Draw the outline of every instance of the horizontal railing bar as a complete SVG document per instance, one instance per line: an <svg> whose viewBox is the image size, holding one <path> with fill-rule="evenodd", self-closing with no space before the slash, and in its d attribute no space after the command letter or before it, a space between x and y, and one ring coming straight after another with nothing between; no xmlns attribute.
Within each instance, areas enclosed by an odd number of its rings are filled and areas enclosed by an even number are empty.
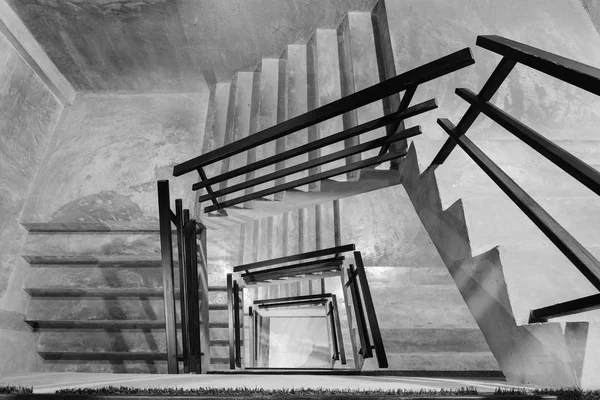
<svg viewBox="0 0 600 400"><path fill-rule="evenodd" d="M467 89L460 88L455 91L460 97L474 106L477 106L487 116L520 139L543 156L552 162L581 183L600 196L600 172L565 150L514 118L489 102L479 100L476 94Z"/></svg>
<svg viewBox="0 0 600 400"><path fill-rule="evenodd" d="M490 76L480 91L478 97L485 101L489 101L493 96L508 76L516 64L516 61L503 57ZM475 121L480 113L475 107L470 106L457 125L456 129L459 135L465 134ZM456 143L452 138L448 138L430 165L434 168L439 165L443 164L455 147Z"/></svg>
<svg viewBox="0 0 600 400"><path fill-rule="evenodd" d="M248 201L259 198L282 191L305 185L356 170L365 168L385 162L406 155L398 153L388 153L382 156L377 156L358 162L350 164L303 178L294 181L279 185L275 187L258 191L254 193L242 196L220 203L220 208L228 207ZM219 208L213 205L204 208L205 213L217 210Z"/></svg>
<svg viewBox="0 0 600 400"><path fill-rule="evenodd" d="M313 251L266 260L237 266L233 267L233 272L240 272L278 264L325 256L339 253L343 253L356 250L354 243L341 246L335 247Z"/></svg>
<svg viewBox="0 0 600 400"><path fill-rule="evenodd" d="M390 114L329 136L286 151L258 161L194 184L191 189L196 190L225 181L234 177L245 175L248 173L309 152L347 139L378 128L391 123L395 121L413 117L437 108L437 104L435 99L431 99L408 108L404 112Z"/></svg>
<svg viewBox="0 0 600 400"><path fill-rule="evenodd" d="M589 92L600 95L600 69L591 66L583 63L521 43L496 35L485 35L477 37L476 44L481 47L496 53L510 58L520 63L578 87Z"/></svg>
<svg viewBox="0 0 600 400"><path fill-rule="evenodd" d="M438 119L437 122L480 167L557 247L594 286L600 290L600 262L589 252L547 212L485 154L469 139L465 136L458 136L452 123L446 119Z"/></svg>
<svg viewBox="0 0 600 400"><path fill-rule="evenodd" d="M385 136L380 138L320 157L286 168L252 179L240 183L212 193L204 195L199 197L198 201L203 202L209 200L214 196L220 197L232 193L236 192L268 182L306 170L335 161L379 147L387 143L391 143L421 134L422 132L420 126L416 126L406 130L400 131L389 137Z"/></svg>
<svg viewBox="0 0 600 400"><path fill-rule="evenodd" d="M298 275L309 275L321 272L331 272L334 270L339 271L344 263L340 262L335 263L323 263L311 266L306 266L301 269L297 269L286 271L281 271L271 274L263 274L249 277L244 281L248 284L261 283L271 280L280 280L287 277L292 278L298 277Z"/></svg>
<svg viewBox="0 0 600 400"><path fill-rule="evenodd" d="M323 294L302 295L298 296L286 297L271 299L254 300L253 302L255 305L260 304L265 304L283 302L302 300L323 299L332 297L333 293L325 293Z"/></svg>
<svg viewBox="0 0 600 400"><path fill-rule="evenodd" d="M342 263L345 258L344 256L330 258L312 261L275 268L256 271L251 273L244 273L240 276L245 279L247 278L254 279L260 277L262 280L264 275L274 274L289 271L296 270L301 268L318 266L324 264L338 263Z"/></svg>
<svg viewBox="0 0 600 400"><path fill-rule="evenodd" d="M400 92L414 85L421 84L471 65L475 63L469 47L423 65L350 95L266 129L197 157L175 166L173 170L173 176L179 176L199 168L271 141L285 136L347 112Z"/></svg>
<svg viewBox="0 0 600 400"><path fill-rule="evenodd" d="M543 322L547 322L548 319L581 313L600 309L600 294L597 294L569 301L542 308L531 310L530 313L529 323Z"/></svg>
<svg viewBox="0 0 600 400"><path fill-rule="evenodd" d="M264 304L258 305L258 309L271 308L280 308L297 306L302 305L310 305L317 304L324 305L330 301L327 299L307 300L291 302L281 302L268 304Z"/></svg>

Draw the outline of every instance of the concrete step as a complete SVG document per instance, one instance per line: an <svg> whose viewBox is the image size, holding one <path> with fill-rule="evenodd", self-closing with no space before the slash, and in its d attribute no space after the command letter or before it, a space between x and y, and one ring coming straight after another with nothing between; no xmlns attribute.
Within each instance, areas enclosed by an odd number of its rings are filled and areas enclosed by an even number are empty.
<svg viewBox="0 0 600 400"><path fill-rule="evenodd" d="M71 360L44 360L41 368L42 372L52 372L71 373L75 372L88 373L127 373L150 374L166 374L168 370L167 367L166 356L164 360ZM183 363L179 362L179 370L183 372Z"/></svg>
<svg viewBox="0 0 600 400"><path fill-rule="evenodd" d="M250 125L250 134L254 134L277 124L279 92L280 63L279 59L270 59L264 58L255 71L253 84L252 103ZM276 141L263 144L252 150L248 151L248 165L276 154ZM275 171L275 164L256 171L252 171L246 175L246 180L250 180L271 173ZM258 186L246 189L245 193L248 194L273 187L275 182L271 181ZM274 200L274 195L270 195L263 198L267 200ZM252 205L247 203L245 208L252 208Z"/></svg>
<svg viewBox="0 0 600 400"><path fill-rule="evenodd" d="M165 353L167 351L165 330L163 325L163 330L131 330L117 331L95 330L53 330L36 332L36 348L39 353L50 352L119 352L148 353L152 352ZM178 331L178 353L182 353L182 348L181 331Z"/></svg>
<svg viewBox="0 0 600 400"><path fill-rule="evenodd" d="M308 86L307 77L307 45L288 45L280 58L286 61L286 82L285 89L287 92L287 107L286 118L291 119L308 111L308 103L307 90ZM287 136L285 140L285 148L289 150L308 143L308 129L304 129ZM286 161L286 167L289 167L309 160L309 155L305 154ZM308 171L303 171L286 178L290 181L296 180L308 176ZM308 191L308 184L294 188L297 190Z"/></svg>
<svg viewBox="0 0 600 400"><path fill-rule="evenodd" d="M26 314L27 320L72 320L76 321L83 320L164 320L164 300L157 296L153 298L121 298L117 300L107 299L100 297L62 297L58 298L34 297L29 304ZM180 320L179 303L176 300L176 319Z"/></svg>
<svg viewBox="0 0 600 400"><path fill-rule="evenodd" d="M489 352L489 348L481 331L477 328L394 328L390 329L384 329L381 331L384 342L386 353L391 354L396 354L433 353L431 354L452 352L463 353L482 353Z"/></svg>
<svg viewBox="0 0 600 400"><path fill-rule="evenodd" d="M371 13L361 12L349 12L340 25L337 30L340 59L342 97L359 91L380 82L379 68L377 62L377 58ZM344 128L347 129L383 116L383 104L380 100L345 114L343 120ZM368 141L386 135L385 128L379 128L354 138L346 143L347 147ZM372 157L378 154L379 149L375 149L349 158L352 162ZM389 162L383 167L389 168ZM354 176L361 176L357 172Z"/></svg>
<svg viewBox="0 0 600 400"><path fill-rule="evenodd" d="M22 251L23 257L38 255L55 255L66 256L81 255L109 257L122 257L126 260L139 255L144 259L151 257L155 259L160 259L160 238L159 233L128 233L112 232L108 233L98 232L55 232L51 233L39 232L30 232L27 238Z"/></svg>
<svg viewBox="0 0 600 400"><path fill-rule="evenodd" d="M52 353L56 355L64 353L74 356L74 353L80 353L80 359L89 359L90 355L96 359L103 354L107 355L113 353L130 352L136 355L150 353L167 354L166 338L164 330L139 331L129 330L115 332L101 331L97 330L87 331L70 330L62 331L46 331L38 332L36 336L36 350L41 354ZM210 340L210 358L228 357L229 345L229 340ZM182 354L182 347L181 331L179 331L177 340L178 346L178 353ZM120 354L114 357L119 359Z"/></svg>
<svg viewBox="0 0 600 400"><path fill-rule="evenodd" d="M474 352L470 353L460 352L440 352L438 353L412 353L404 354L390 353L386 354L390 370L411 371L483 371L496 372L495 376L500 375L500 369L496 360L490 352ZM379 370L376 359L367 359L363 365L362 371Z"/></svg>
<svg viewBox="0 0 600 400"><path fill-rule="evenodd" d="M250 121L254 72L238 72L232 81L231 86L227 116L226 134L224 144L226 145L247 137L250 132ZM243 152L223 160L222 169L221 174L229 171L246 165L248 158L247 152ZM246 178L243 176L239 176L221 183L220 188L223 189L226 187L243 182ZM221 197L219 201L224 201L241 195L243 194L237 192Z"/></svg>
<svg viewBox="0 0 600 400"><path fill-rule="evenodd" d="M341 98L340 77L340 67L337 40L337 32L333 29L317 29L307 45L308 79L308 109L312 110L330 103ZM309 140L314 141L344 130L342 116L338 116L309 127L308 132ZM344 142L338 142L313 152L308 156L312 159L327 155L344 149ZM315 168L316 173L346 165L344 160L339 160ZM340 175L330 179L338 181L346 181L346 175ZM314 182L315 187L319 186L320 182Z"/></svg>
<svg viewBox="0 0 600 400"><path fill-rule="evenodd" d="M207 153L223 146L225 142L228 106L231 87L231 82L221 82L216 84L215 89L211 92L211 96L208 109L207 119L203 142L202 152ZM208 165L205 169L205 173L209 178L220 174L222 169L222 161Z"/></svg>
<svg viewBox="0 0 600 400"><path fill-rule="evenodd" d="M147 288L162 288L163 284L162 270L159 268L151 268L107 267L68 265L66 266L60 265L50 265L43 267L29 268L27 272L27 286L35 288L64 286L82 289L133 289L142 287Z"/></svg>

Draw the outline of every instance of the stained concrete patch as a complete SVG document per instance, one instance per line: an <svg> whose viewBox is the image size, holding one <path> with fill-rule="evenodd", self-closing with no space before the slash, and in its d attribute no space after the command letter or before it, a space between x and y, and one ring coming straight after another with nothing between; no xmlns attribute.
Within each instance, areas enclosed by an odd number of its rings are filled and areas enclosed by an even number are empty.
<svg viewBox="0 0 600 400"><path fill-rule="evenodd" d="M134 221L143 220L143 214L139 206L130 200L128 197L118 194L114 191L103 191L97 194L88 195L76 200L71 201L60 208L50 217L49 222L90 222L119 221Z"/></svg>

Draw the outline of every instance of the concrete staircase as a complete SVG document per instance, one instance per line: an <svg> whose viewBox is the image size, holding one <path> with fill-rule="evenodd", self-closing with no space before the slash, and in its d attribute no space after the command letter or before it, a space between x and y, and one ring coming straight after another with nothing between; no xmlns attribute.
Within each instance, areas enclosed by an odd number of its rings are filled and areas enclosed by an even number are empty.
<svg viewBox="0 0 600 400"><path fill-rule="evenodd" d="M116 231L104 232L82 231L57 231L51 232L30 230L22 255L31 264L24 289L31 297L25 319L35 330L37 352L43 360L42 371L53 372L100 372L167 373L163 290L159 234L155 231ZM222 315L226 313L226 288L222 286L209 286L210 336L211 340L210 357L213 365L229 361L220 357L220 350L227 335L227 324ZM212 275L230 263L229 249L237 246L236 237L220 237L216 232L212 238L208 258ZM179 273L176 269L175 278L176 293L179 293ZM181 334L179 329L178 345L181 350Z"/></svg>
<svg viewBox="0 0 600 400"><path fill-rule="evenodd" d="M425 170L446 138L434 117L446 117L457 124L467 106L452 92L459 86L479 90L499 60L473 45L477 34L498 34L598 66L600 57L585 46L600 48L600 38L578 2L547 3L540 1L524 9L518 0L485 4L472 0L458 4L428 0L380 0L371 13L349 13L337 29L318 29L307 44L290 44L278 59L266 57L255 70L238 72L232 82L218 83L212 94L204 140L205 153L365 87L470 45L478 64L419 88L413 104L436 96L441 111L407 122L407 126L422 125L424 136L413 141L399 171L369 169L286 192L228 210L229 217L201 216L209 229L209 285L215 288L211 294L211 358L216 369L228 354L222 285L233 265L329 246L330 201L341 198L342 243L355 243L363 255L392 371L477 371L498 376L500 368L511 382L592 386L600 357L600 313L590 312L544 324L527 324L528 310L595 293L594 289L458 148L447 162L435 170ZM26 290L33 296L26 318L38 329L38 351L45 356L44 370L160 372L165 370L161 303L157 232L97 233L62 231L53 233L31 231L23 255L32 264ZM480 117L468 135L596 255L600 255L599 200L491 122ZM591 165L598 165L598 99L517 66L495 100L517 118L545 134ZM398 96L373 104L228 161L207 167L209 177L266 156L289 149L381 115L397 106ZM257 295L306 294L306 283L273 285ZM326 280L326 289L343 301L339 280ZM457 17L469 22L457 29ZM314 153L295 163L320 156ZM363 369L376 369L370 360ZM323 149L324 155L340 148ZM349 338L344 337L348 357ZM543 31L534 27L552 25ZM369 135L384 135L383 129Z"/></svg>
<svg viewBox="0 0 600 400"><path fill-rule="evenodd" d="M401 168L403 183L414 207L505 375L514 383L534 383L542 385L598 387L600 312L593 311L561 318L542 324L528 324L528 316L531 309L591 295L598 292L533 224L458 147L438 169L426 169L447 137L431 116L410 121L423 126L424 135L412 141L412 147ZM519 1L510 1L500 4L469 1L458 4L413 1L399 2L387 0L378 3L378 19L387 23L389 53L386 72L390 76L456 49L474 44L475 34L498 34L593 66L600 67L600 56L589 48L600 49L600 38L580 2L566 2L546 7L547 3L535 2L524 12ZM581 243L596 256L600 256L599 201L595 195L486 117L479 117L467 135ZM522 66L517 66L492 100L499 107L597 169L600 144L597 133L600 105L597 97ZM468 106L453 93L455 88L464 86L478 92L499 61L499 56L474 46L476 65L419 89L415 102L435 94L439 101L438 117L448 118L456 125ZM456 19L447 19L446 15L459 16L471 30L456 29ZM541 32L539 26L557 27ZM538 7L544 7L544 15L540 16ZM435 35L422 35L431 30Z"/></svg>
<svg viewBox="0 0 600 400"><path fill-rule="evenodd" d="M370 13L350 12L338 29L317 29L306 45L294 44L288 45L279 58L264 58L255 69L249 72L238 72L231 82L218 83L212 92L202 152L210 151L297 116L380 82L380 74L375 46L375 30ZM198 209L198 214L209 229L219 229L260 218L283 213L399 183L398 176L388 162L378 167L352 172L274 195L260 201L253 201L228 209L228 217L207 216ZM207 177L211 177L322 138L376 118L383 116L383 102L378 101L342 116L336 117L271 143L267 143L249 151L210 165L206 169ZM329 154L385 135L385 130L380 128L347 141L334 144L324 148L248 174L246 180ZM277 185L335 168L376 155L376 149L326 164L278 180ZM220 189L242 182L244 177L237 177L221 184ZM246 190L244 194L272 187L271 182ZM220 201L237 197L238 193L221 196Z"/></svg>

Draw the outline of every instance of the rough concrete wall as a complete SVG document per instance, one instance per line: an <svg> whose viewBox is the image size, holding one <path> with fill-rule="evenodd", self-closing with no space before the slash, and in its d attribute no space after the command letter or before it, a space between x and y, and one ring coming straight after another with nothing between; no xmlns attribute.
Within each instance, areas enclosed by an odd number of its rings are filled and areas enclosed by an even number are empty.
<svg viewBox="0 0 600 400"><path fill-rule="evenodd" d="M400 73L467 47L471 48L476 63L458 72L419 86L412 104L434 97L438 100L439 109L410 120L406 125L422 124L425 139L446 139L447 135L436 123L436 118L448 118L457 124L467 108L467 103L454 93L456 87L465 87L478 92L501 59L499 55L475 45L477 35L499 35L594 66L600 66L600 38L579 0L528 1L526 8L521 1L453 1L431 0L386 1L390 25L396 71ZM597 139L597 127L600 122L600 98L570 85L524 66L517 65L492 99L493 103L522 122L552 139L573 139L573 132L578 132L578 139ZM479 118L468 132L471 139L513 138L489 118Z"/></svg>
<svg viewBox="0 0 600 400"><path fill-rule="evenodd" d="M316 28L335 28L348 10L370 11L376 0L201 0L128 0L92 2L85 0L8 0L12 6L60 70L79 91L195 91L203 85L205 76L208 82L230 80L234 71L255 67L262 57L278 56L288 43L305 43Z"/></svg>
<svg viewBox="0 0 600 400"><path fill-rule="evenodd" d="M157 209L156 180L172 178L172 168L176 164L198 155L201 148L209 95L208 90L200 93L190 94L99 95L85 94L78 95L73 106L68 109L57 128L27 204L23 217L23 223L39 222L84 223L111 225L120 223L157 225ZM184 208L191 208L194 194L191 189L195 177L191 174L171 181L171 199L184 198Z"/></svg>
<svg viewBox="0 0 600 400"><path fill-rule="evenodd" d="M63 108L58 100L27 65L4 36L0 33L0 188L0 289L0 371L35 371L38 357L34 350L32 333L28 325L23 322L27 296L22 290L23 272L27 265L19 255L27 233L19 223L19 218L44 154L47 148L54 128Z"/></svg>

